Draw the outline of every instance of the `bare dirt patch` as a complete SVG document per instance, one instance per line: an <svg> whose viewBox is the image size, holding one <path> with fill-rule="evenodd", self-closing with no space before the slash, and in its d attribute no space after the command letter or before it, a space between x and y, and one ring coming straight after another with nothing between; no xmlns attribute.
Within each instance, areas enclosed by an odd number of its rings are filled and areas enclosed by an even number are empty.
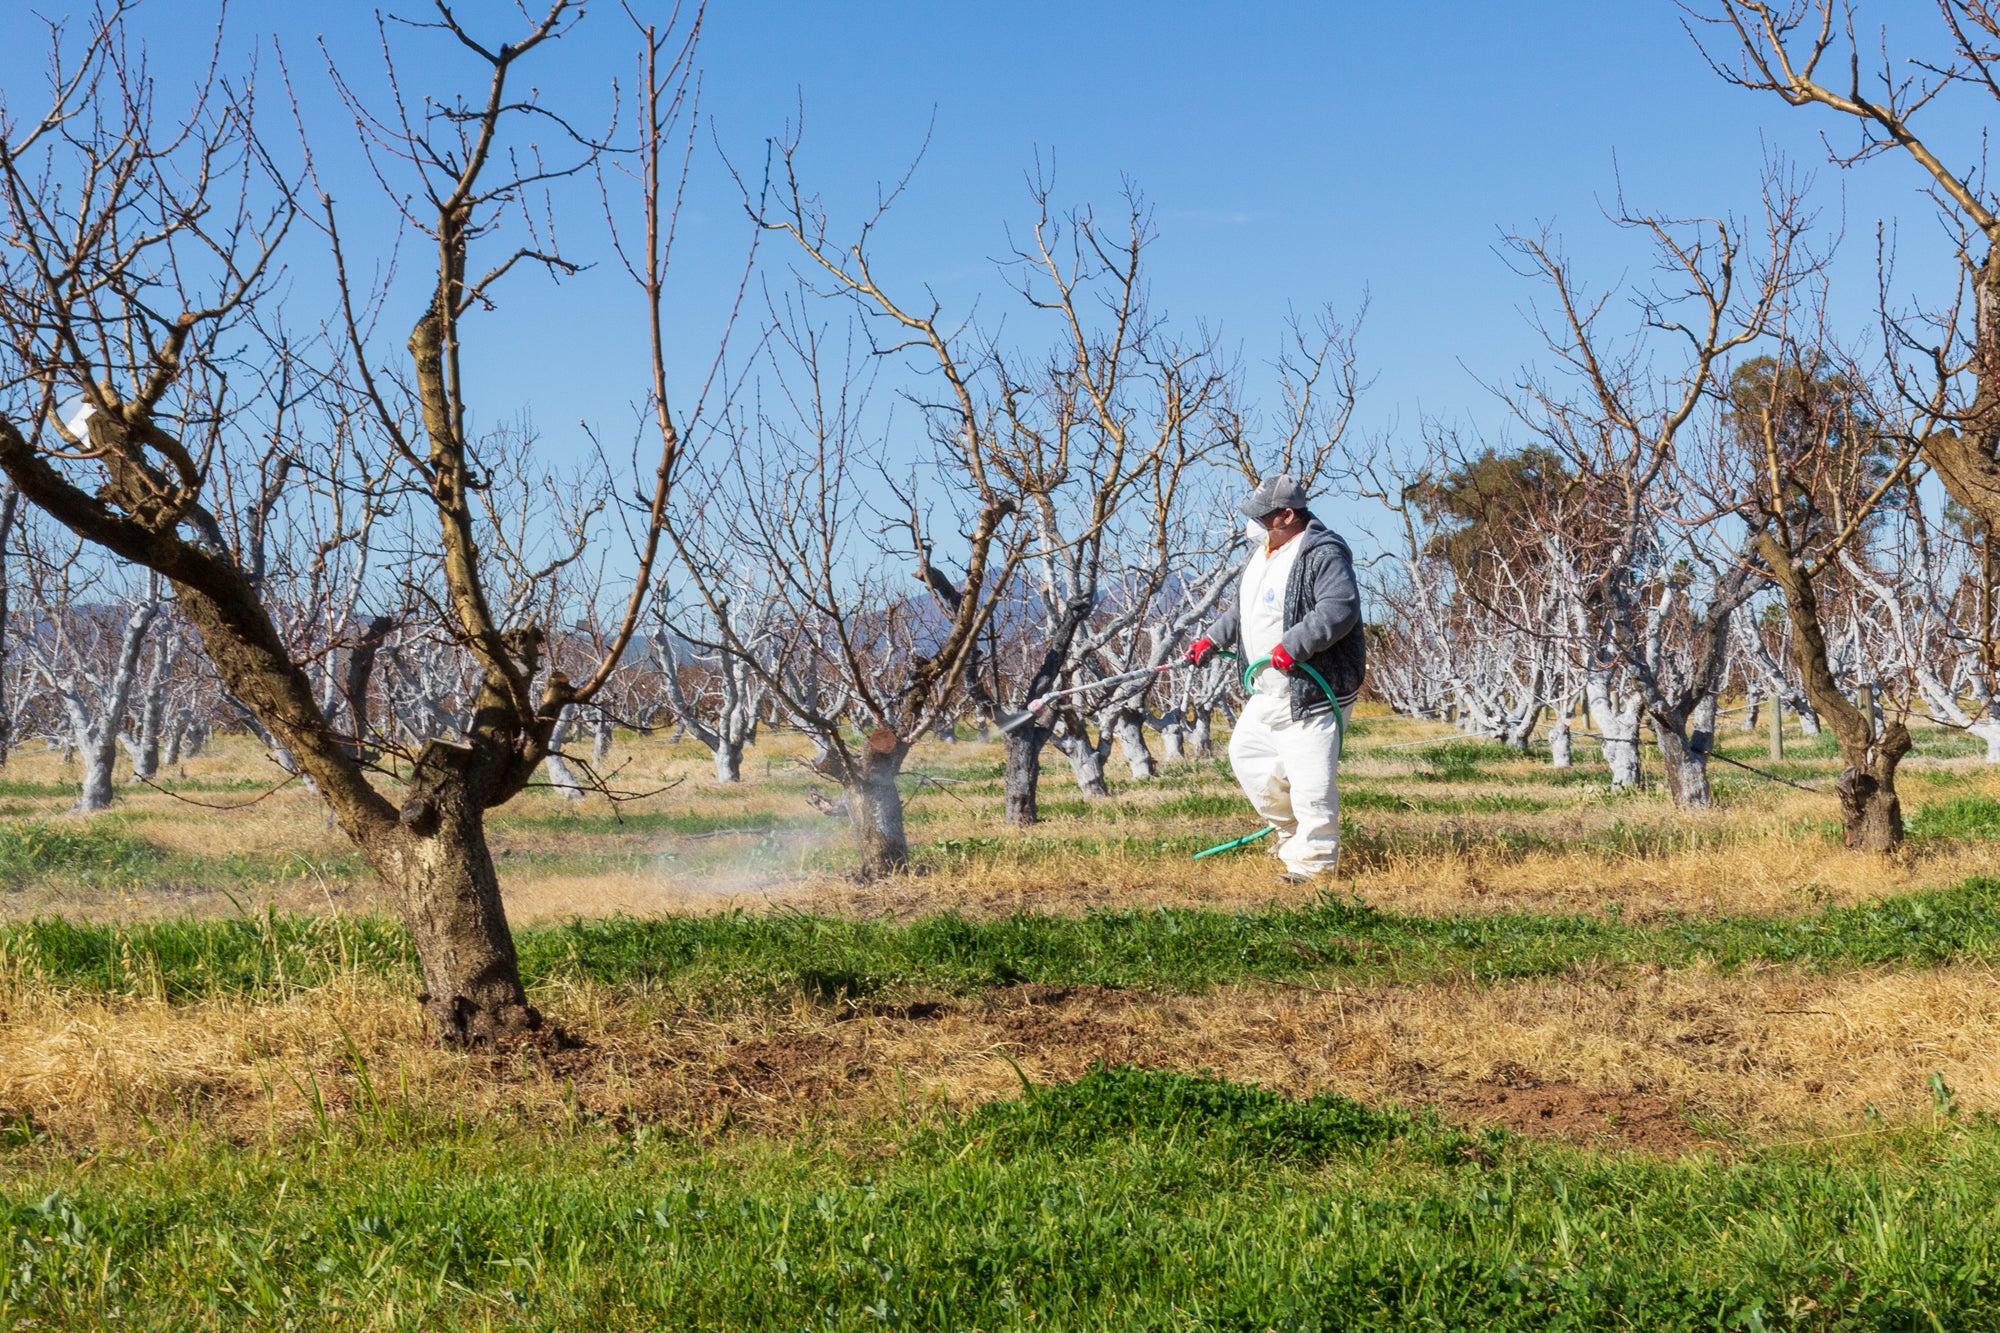
<svg viewBox="0 0 2000 1333"><path fill-rule="evenodd" d="M1448 1121L1476 1126L1497 1125L1526 1136L1555 1137L1588 1144L1621 1146L1670 1155L1695 1147L1703 1141L1685 1115L1683 1106L1665 1098L1636 1092L1584 1088L1570 1083L1545 1083L1522 1070L1513 1076L1444 1090L1433 1103Z"/></svg>

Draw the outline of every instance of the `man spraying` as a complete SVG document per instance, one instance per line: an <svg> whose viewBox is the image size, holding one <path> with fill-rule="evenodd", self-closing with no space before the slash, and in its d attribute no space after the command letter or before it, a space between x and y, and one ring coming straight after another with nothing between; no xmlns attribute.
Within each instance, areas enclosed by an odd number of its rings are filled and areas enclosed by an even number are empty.
<svg viewBox="0 0 2000 1333"><path fill-rule="evenodd" d="M1358 590L1348 545L1310 513L1307 490L1293 477L1281 474L1261 480L1237 510L1247 517L1254 548L1242 575L1237 602L1187 652L1197 666L1222 649L1236 648L1247 668L1249 696L1229 743L1230 763L1254 808L1275 828L1287 882L1305 882L1337 871L1339 852L1337 769L1345 713L1362 687L1366 659Z"/></svg>

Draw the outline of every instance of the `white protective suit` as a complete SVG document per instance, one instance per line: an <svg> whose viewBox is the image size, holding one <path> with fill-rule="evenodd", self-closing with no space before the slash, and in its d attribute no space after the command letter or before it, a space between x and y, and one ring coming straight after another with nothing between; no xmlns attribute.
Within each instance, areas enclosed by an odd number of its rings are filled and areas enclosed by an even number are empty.
<svg viewBox="0 0 2000 1333"><path fill-rule="evenodd" d="M1266 665L1252 681L1252 689L1233 731L1228 752L1233 771L1258 813L1277 830L1273 851L1291 873L1310 876L1336 871L1339 857L1337 773L1340 729L1334 716L1322 715L1300 720L1292 718L1289 677ZM1242 659L1247 664L1266 658L1281 640L1286 583L1305 543L1296 537L1275 552L1260 550L1251 556L1242 575L1238 601Z"/></svg>

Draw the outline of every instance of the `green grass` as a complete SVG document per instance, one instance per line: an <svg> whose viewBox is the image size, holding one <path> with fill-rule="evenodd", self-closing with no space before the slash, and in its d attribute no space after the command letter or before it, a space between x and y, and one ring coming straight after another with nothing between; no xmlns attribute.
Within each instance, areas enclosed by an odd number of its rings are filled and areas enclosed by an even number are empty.
<svg viewBox="0 0 2000 1333"><path fill-rule="evenodd" d="M1525 752L1511 749L1499 743L1481 740L1455 740L1421 748L1418 752L1417 776L1432 781L1466 782L1480 778L1489 764L1521 760Z"/></svg>
<svg viewBox="0 0 2000 1333"><path fill-rule="evenodd" d="M1912 839L1933 840L2000 840L2000 803L1988 797L1973 796L1928 803L1911 814L1906 821L1906 832Z"/></svg>
<svg viewBox="0 0 2000 1333"><path fill-rule="evenodd" d="M1003 1161L1044 1152L1072 1158L1138 1134L1202 1138L1206 1147L1241 1157L1316 1163L1353 1148L1417 1134L1442 1142L1448 1157L1471 1143L1398 1109L1373 1108L1331 1093L1299 1101L1262 1088L1219 1078L1124 1067L1101 1067L1080 1080L1045 1089L1026 1084L1021 1099L989 1103L943 1137L942 1148L948 1151L969 1138L989 1157Z"/></svg>
<svg viewBox="0 0 2000 1333"><path fill-rule="evenodd" d="M95 887L111 887L137 883L156 876L166 854L151 843L125 833L112 824L100 822L57 825L36 821L0 823L0 886L14 888L30 882L59 878Z"/></svg>
<svg viewBox="0 0 2000 1333"><path fill-rule="evenodd" d="M114 812L87 821L0 820L0 892L34 885L51 885L82 891L145 889L234 891L289 880L320 878L338 882L352 881L368 873L358 851L327 858L268 852L233 852L211 855L174 854L123 828L124 816Z"/></svg>
<svg viewBox="0 0 2000 1333"><path fill-rule="evenodd" d="M1364 984L1557 975L1579 966L1777 962L1826 967L1937 963L1959 956L2000 956L2000 882L1976 878L1958 886L1785 918L1756 917L1629 922L1603 915L1402 916L1333 897L1305 907L1234 913L1188 909L1102 911L1078 917L1027 913L985 921L941 913L904 924L787 912L581 921L517 933L524 970L534 984L570 977L697 996L802 994L823 999L927 993L965 994L1016 983L1085 984L1189 992L1238 981L1315 979ZM84 926L50 918L0 927L0 975L52 988L154 994L176 999L313 984L347 968L414 979L409 951L397 927L372 919L272 916L250 919Z"/></svg>
<svg viewBox="0 0 2000 1333"><path fill-rule="evenodd" d="M78 1167L17 1150L0 1187L0 1327L175 1329L443 1328L1484 1330L1989 1329L2000 1319L2000 1134L1984 1123L1914 1128L1816 1147L1771 1148L1672 1161L1444 1130L1421 1117L1322 1099L1306 1103L1187 1076L1108 1070L966 1114L934 1109L839 1138L687 1140L584 1123L543 1128L458 1123L449 1112L385 1094L381 1110L311 1137L235 1146L189 1138L154 1153L101 1155Z"/></svg>
<svg viewBox="0 0 2000 1333"><path fill-rule="evenodd" d="M55 916L0 927L0 977L56 989L150 995L180 1002L224 994L259 994L323 985L350 971L415 978L415 954L406 931L397 923L379 918L271 914L219 919L176 918L127 926L80 924Z"/></svg>

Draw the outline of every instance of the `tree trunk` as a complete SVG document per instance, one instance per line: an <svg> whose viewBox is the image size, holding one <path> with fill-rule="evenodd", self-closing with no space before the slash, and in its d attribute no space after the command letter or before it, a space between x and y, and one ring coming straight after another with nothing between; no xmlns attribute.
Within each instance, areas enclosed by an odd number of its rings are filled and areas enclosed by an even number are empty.
<svg viewBox="0 0 2000 1333"><path fill-rule="evenodd" d="M1004 781L1005 819L1009 824L1028 825L1039 822L1038 787L1042 751L1050 736L1050 729L1028 721L1005 733L1005 776Z"/></svg>
<svg viewBox="0 0 2000 1333"><path fill-rule="evenodd" d="M1573 767L1572 745L1572 731L1566 709L1552 727L1550 733L1551 766L1560 769L1567 769Z"/></svg>
<svg viewBox="0 0 2000 1333"><path fill-rule="evenodd" d="M1187 726L1176 709L1160 720L1158 727L1162 743L1161 760L1166 763L1177 763L1186 757L1186 744Z"/></svg>
<svg viewBox="0 0 2000 1333"><path fill-rule="evenodd" d="M71 813L82 814L98 813L111 807L113 795L113 772L117 751L116 732L107 726L101 739L93 738L90 744L80 748L83 770L81 795L71 809Z"/></svg>
<svg viewBox="0 0 2000 1333"><path fill-rule="evenodd" d="M592 766L602 773L608 764L615 733L616 722L608 711L600 711L593 720Z"/></svg>
<svg viewBox="0 0 2000 1333"><path fill-rule="evenodd" d="M161 680L149 681L141 698L139 734L130 751L133 769L131 781L142 784L153 780L157 775L161 760L161 739L166 708L167 681Z"/></svg>
<svg viewBox="0 0 2000 1333"><path fill-rule="evenodd" d="M1611 702L1607 684L1593 681L1588 690L1587 705L1591 721L1599 737L1603 756L1610 772L1613 789L1629 788L1637 785L1641 770L1638 745L1640 703L1636 696L1629 697L1615 710Z"/></svg>
<svg viewBox="0 0 2000 1333"><path fill-rule="evenodd" d="M1900 721L1883 725L1877 721L1872 689L1865 691L1859 705L1845 698L1834 675L1818 613L1817 592L1811 575L1786 548L1766 533L1758 547L1783 593L1793 628L1793 649L1807 696L1833 728L1846 766L1836 784L1847 845L1856 850L1881 853L1895 850L1903 839L1903 824L1895 782L1896 769L1913 744L1909 732Z"/></svg>
<svg viewBox="0 0 2000 1333"><path fill-rule="evenodd" d="M370 685L384 641L398 628L398 623L393 617L377 615L370 618L349 653L344 682L344 695L349 714L352 736L352 754L361 759L373 758L373 754L368 745L370 729Z"/></svg>
<svg viewBox="0 0 2000 1333"><path fill-rule="evenodd" d="M2000 718L1990 714L1970 728L1971 733L1982 738L1986 746L1984 762L1989 765L2000 765Z"/></svg>
<svg viewBox="0 0 2000 1333"><path fill-rule="evenodd" d="M560 748L567 740L572 720L569 713L565 711L550 734L549 749L544 764L550 783L568 802L574 803L583 801L586 794L582 784L560 752Z"/></svg>
<svg viewBox="0 0 2000 1333"><path fill-rule="evenodd" d="M1087 797L1104 798L1110 795L1105 779L1103 764L1104 753L1079 726L1069 723L1053 734L1053 742L1069 762L1078 788Z"/></svg>
<svg viewBox="0 0 2000 1333"><path fill-rule="evenodd" d="M1836 784L1847 845L1850 849L1877 853L1894 851L1904 839L1904 824L1894 780L1895 768L1910 746L1910 736L1901 723L1890 725L1868 768L1851 766L1843 770Z"/></svg>
<svg viewBox="0 0 2000 1333"><path fill-rule="evenodd" d="M1672 726L1663 724L1655 717L1653 730L1661 752L1664 775L1670 796L1677 806L1705 808L1714 804L1708 773L1708 747L1713 737L1700 731L1685 739Z"/></svg>
<svg viewBox="0 0 2000 1333"><path fill-rule="evenodd" d="M884 727L875 731L848 766L843 780L859 855L858 876L866 880L901 872L908 867L909 857L902 798L895 781L909 746Z"/></svg>
<svg viewBox="0 0 2000 1333"><path fill-rule="evenodd" d="M740 742L733 742L719 737L713 751L716 779L719 784L735 784L742 782L741 767L744 745Z"/></svg>
<svg viewBox="0 0 2000 1333"><path fill-rule="evenodd" d="M1192 712L1191 741L1192 754L1199 759L1212 758L1215 752L1213 738L1213 710L1207 706L1197 705Z"/></svg>
<svg viewBox="0 0 2000 1333"><path fill-rule="evenodd" d="M440 1044L485 1046L541 1028L543 1018L527 1001L480 810L461 781L430 788L404 808L404 824L396 829L361 835L360 843L379 874L398 896L423 969L424 993L419 996Z"/></svg>
<svg viewBox="0 0 2000 1333"><path fill-rule="evenodd" d="M1156 776L1157 765L1146 744L1143 729L1143 714L1131 709L1119 710L1113 720L1113 733L1134 780L1149 780Z"/></svg>
<svg viewBox="0 0 2000 1333"><path fill-rule="evenodd" d="M1769 701L1769 758L1774 761L1782 761L1785 756L1785 743L1783 727L1784 712L1781 700L1774 694Z"/></svg>
<svg viewBox="0 0 2000 1333"><path fill-rule="evenodd" d="M1517 751L1526 751L1542 711L1542 704L1532 703L1525 707L1520 717L1508 724L1503 740L1508 747ZM1539 688L1539 676L1536 682Z"/></svg>

